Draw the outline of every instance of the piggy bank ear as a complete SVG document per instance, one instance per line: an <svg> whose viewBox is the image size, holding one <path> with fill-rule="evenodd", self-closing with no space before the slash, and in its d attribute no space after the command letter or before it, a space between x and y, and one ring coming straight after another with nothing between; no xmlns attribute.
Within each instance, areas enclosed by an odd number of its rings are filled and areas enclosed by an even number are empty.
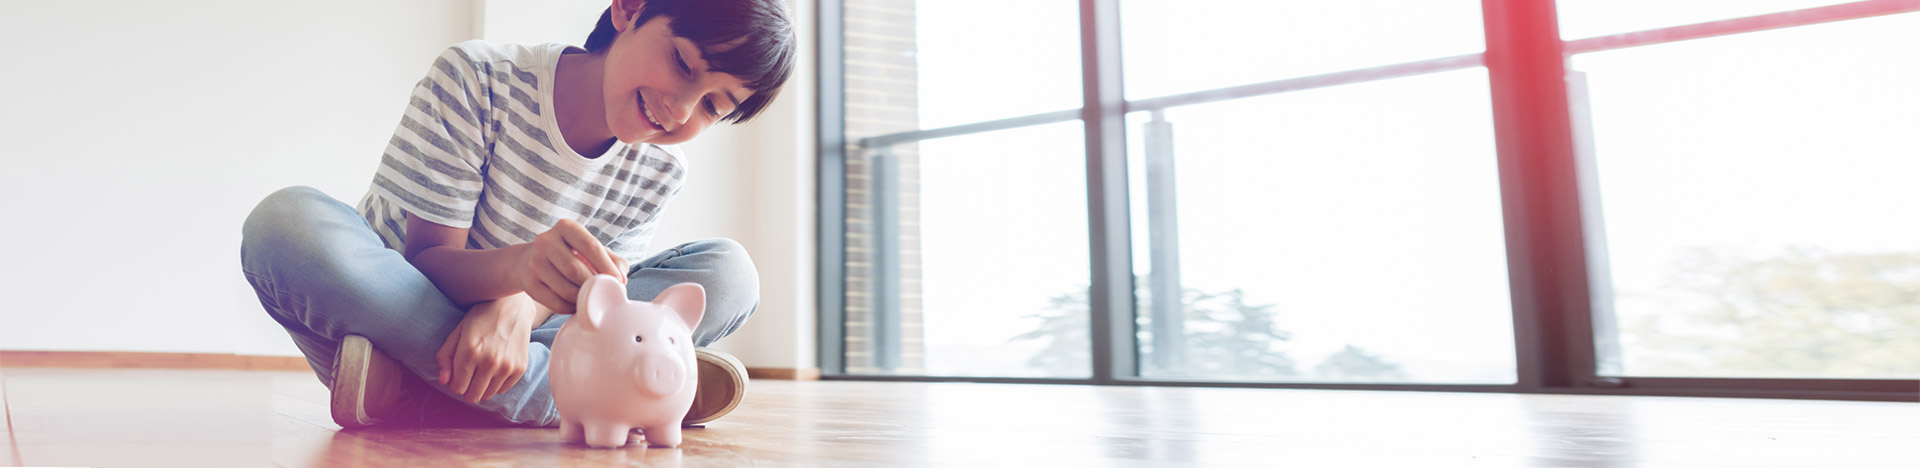
<svg viewBox="0 0 1920 468"><path fill-rule="evenodd" d="M576 314L585 319L590 328L599 328L604 321L606 314L618 307L625 304L628 300L624 286L612 276L602 274L595 276L582 285L576 303Z"/></svg>
<svg viewBox="0 0 1920 468"><path fill-rule="evenodd" d="M652 303L673 309L684 321L690 329L696 329L704 314L705 300L705 295L704 287L697 283L688 282L674 285L661 292Z"/></svg>

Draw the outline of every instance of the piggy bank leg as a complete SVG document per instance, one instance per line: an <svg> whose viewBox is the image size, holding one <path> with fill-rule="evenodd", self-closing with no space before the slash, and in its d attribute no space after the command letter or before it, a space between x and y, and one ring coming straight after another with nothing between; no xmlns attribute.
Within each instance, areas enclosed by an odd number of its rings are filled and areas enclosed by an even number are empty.
<svg viewBox="0 0 1920 468"><path fill-rule="evenodd" d="M563 442L571 443L576 442L585 443L584 432L581 423L575 421L571 421L563 417L560 423L561 437Z"/></svg>
<svg viewBox="0 0 1920 468"><path fill-rule="evenodd" d="M680 425L675 421L646 427L643 431L644 437L650 445L662 447L676 447L682 442L682 435Z"/></svg>
<svg viewBox="0 0 1920 468"><path fill-rule="evenodd" d="M585 424L583 428L586 443L593 448L617 448L625 445L630 434L631 426L615 424Z"/></svg>

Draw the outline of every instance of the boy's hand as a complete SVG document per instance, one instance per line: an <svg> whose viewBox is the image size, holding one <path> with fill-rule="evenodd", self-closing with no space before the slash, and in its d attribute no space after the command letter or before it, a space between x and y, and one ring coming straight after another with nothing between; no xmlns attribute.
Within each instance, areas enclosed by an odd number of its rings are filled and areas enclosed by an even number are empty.
<svg viewBox="0 0 1920 468"><path fill-rule="evenodd" d="M439 370L439 382L472 404L503 392L517 384L527 368L530 335L537 312L536 304L523 295L515 295L476 304L450 335L435 357Z"/></svg>
<svg viewBox="0 0 1920 468"><path fill-rule="evenodd" d="M563 219L529 243L522 260L516 282L531 298L556 313L569 314L576 312L574 302L582 285L595 274L606 274L614 276L624 283L626 279L625 261L614 255L581 225L573 220Z"/></svg>

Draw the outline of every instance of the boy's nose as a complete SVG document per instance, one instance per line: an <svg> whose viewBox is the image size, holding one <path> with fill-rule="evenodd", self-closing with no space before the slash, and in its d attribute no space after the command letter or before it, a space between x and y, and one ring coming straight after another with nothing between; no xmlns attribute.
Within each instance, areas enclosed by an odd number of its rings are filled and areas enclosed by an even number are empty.
<svg viewBox="0 0 1920 468"><path fill-rule="evenodd" d="M687 93L677 93L674 98L670 99L668 111L670 115L666 117L667 122L662 122L671 125L668 131L676 131L686 124L692 114L697 111L696 107L699 99L697 94Z"/></svg>

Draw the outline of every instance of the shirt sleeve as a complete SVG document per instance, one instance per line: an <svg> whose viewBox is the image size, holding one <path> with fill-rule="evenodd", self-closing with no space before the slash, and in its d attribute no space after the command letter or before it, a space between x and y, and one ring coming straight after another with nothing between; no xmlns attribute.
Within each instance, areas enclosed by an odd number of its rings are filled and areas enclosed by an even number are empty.
<svg viewBox="0 0 1920 468"><path fill-rule="evenodd" d="M485 122L488 109L485 64L474 62L463 50L453 47L443 52L416 86L398 127L390 140L375 176L373 191L413 215L436 224L459 228L471 228L484 183L483 176L490 147Z"/></svg>

